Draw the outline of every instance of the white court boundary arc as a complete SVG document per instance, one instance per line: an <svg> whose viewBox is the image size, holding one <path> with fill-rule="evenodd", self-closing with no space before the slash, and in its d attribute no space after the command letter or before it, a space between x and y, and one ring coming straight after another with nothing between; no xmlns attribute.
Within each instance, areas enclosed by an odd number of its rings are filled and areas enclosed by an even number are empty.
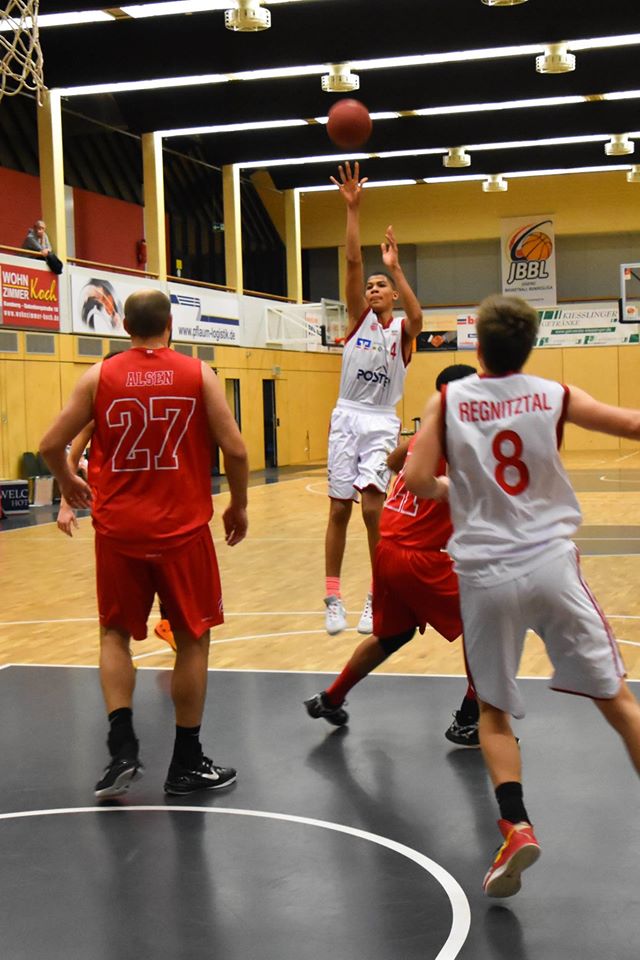
<svg viewBox="0 0 640 960"><path fill-rule="evenodd" d="M410 860L427 872L442 887L448 898L452 909L451 929L445 942L433 960L456 960L467 938L470 927L471 917L469 902L461 886L441 865L416 850L389 838L343 824L287 814L236 808L165 805L139 805L141 806L57 808L31 811L20 811L0 814L0 820L6 821L35 817L82 814L86 813L103 814L146 812L167 812L221 814L276 820L329 830L377 844Z"/></svg>

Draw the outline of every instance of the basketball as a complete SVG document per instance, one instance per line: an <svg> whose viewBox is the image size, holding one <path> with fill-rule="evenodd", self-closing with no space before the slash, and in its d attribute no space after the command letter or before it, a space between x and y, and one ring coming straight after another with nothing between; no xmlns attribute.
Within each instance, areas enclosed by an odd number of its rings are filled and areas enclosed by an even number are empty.
<svg viewBox="0 0 640 960"><path fill-rule="evenodd" d="M524 257L527 261L536 260L544 260L548 259L552 251L552 244L550 239L546 234L539 232L535 232L527 235L517 251L519 257Z"/></svg>
<svg viewBox="0 0 640 960"><path fill-rule="evenodd" d="M337 146L347 149L353 149L361 147L371 135L372 123L368 110L360 101L353 99L341 99L332 106L328 115L327 131L330 138Z"/></svg>

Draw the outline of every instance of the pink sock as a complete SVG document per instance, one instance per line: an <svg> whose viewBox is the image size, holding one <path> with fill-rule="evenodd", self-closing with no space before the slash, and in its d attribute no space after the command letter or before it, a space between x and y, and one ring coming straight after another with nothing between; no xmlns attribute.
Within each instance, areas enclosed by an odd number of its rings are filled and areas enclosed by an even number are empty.
<svg viewBox="0 0 640 960"><path fill-rule="evenodd" d="M326 596L335 596L340 599L341 597L340 577L327 577L325 578L326 590Z"/></svg>

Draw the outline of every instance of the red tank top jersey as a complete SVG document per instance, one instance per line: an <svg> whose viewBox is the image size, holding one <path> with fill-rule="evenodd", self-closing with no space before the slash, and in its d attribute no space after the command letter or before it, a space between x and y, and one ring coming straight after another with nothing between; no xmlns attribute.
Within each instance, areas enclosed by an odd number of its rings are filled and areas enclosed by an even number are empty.
<svg viewBox="0 0 640 960"><path fill-rule="evenodd" d="M151 549L171 549L182 545L211 519L213 511L210 482L212 459L212 443L202 393L202 362L168 349L132 348L103 363L94 405L95 428L91 445L89 480L93 493L93 524L98 533L123 542L128 553L145 555Z"/></svg>
<svg viewBox="0 0 640 960"><path fill-rule="evenodd" d="M407 548L423 550L443 550L453 532L448 503L420 498L409 492L404 483L404 466L396 479L392 489L384 505L380 522L380 537L390 539ZM446 465L443 458L438 465L437 475L446 473ZM406 457L411 456L415 439L411 439Z"/></svg>

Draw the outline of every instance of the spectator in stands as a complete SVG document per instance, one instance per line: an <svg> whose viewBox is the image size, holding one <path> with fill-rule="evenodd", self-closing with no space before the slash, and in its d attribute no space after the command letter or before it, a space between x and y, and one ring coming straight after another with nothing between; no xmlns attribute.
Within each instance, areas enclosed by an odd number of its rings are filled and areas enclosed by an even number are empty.
<svg viewBox="0 0 640 960"><path fill-rule="evenodd" d="M51 248L51 244L46 232L46 223L42 220L37 220L28 232L22 244L22 248L42 253L46 256L52 252Z"/></svg>

